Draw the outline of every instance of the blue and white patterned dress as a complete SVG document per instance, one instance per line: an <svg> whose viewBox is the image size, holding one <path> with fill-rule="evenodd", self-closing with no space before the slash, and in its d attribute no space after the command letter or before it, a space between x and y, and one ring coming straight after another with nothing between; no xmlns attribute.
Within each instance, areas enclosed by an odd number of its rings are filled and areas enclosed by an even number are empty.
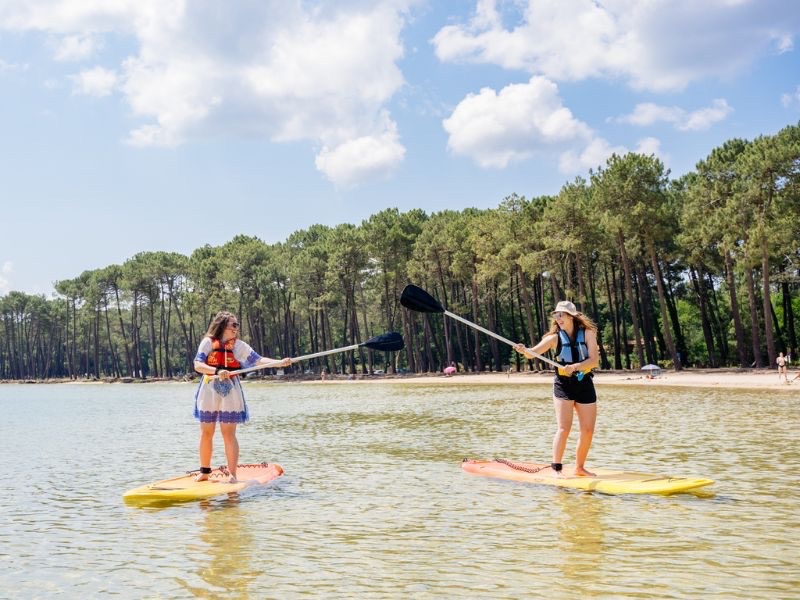
<svg viewBox="0 0 800 600"><path fill-rule="evenodd" d="M201 422L242 423L249 421L249 414L239 376L224 381L217 379L206 382L204 377L195 393L195 400L194 417ZM254 365L262 358L247 343L237 339L234 344L232 353L243 369ZM194 360L205 363L212 348L212 341L210 337L205 337L200 343Z"/></svg>

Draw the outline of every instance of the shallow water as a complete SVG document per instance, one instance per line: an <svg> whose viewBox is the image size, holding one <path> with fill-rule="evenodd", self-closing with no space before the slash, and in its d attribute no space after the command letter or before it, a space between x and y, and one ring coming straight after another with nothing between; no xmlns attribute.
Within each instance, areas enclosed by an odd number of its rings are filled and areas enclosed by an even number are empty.
<svg viewBox="0 0 800 600"><path fill-rule="evenodd" d="M126 506L120 497L126 489L196 468L197 425L191 418L194 386L186 384L108 385L0 385L0 449L6 465L0 476L0 597L241 598L343 597L390 598L578 598L797 598L800 582L798 495L798 398L793 394L764 396L751 391L601 386L597 434L588 465L667 474L707 476L717 481L706 493L669 496L609 496L472 477L459 470L462 457L548 461L554 424L549 387L542 385L466 386L437 381L430 384L246 384L253 421L238 430L243 462L278 461L287 474L269 485L234 496L152 510ZM225 462L218 434L213 464ZM573 430L564 462L572 461L576 434Z"/></svg>

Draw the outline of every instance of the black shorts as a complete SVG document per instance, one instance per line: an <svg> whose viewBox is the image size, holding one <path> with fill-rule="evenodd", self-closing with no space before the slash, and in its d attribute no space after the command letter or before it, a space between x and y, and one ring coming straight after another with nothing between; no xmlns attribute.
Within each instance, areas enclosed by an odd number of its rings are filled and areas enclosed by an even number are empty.
<svg viewBox="0 0 800 600"><path fill-rule="evenodd" d="M579 382L576 376L567 377L556 374L554 380L553 394L555 398L565 400L574 401L580 404L591 404L596 402L596 395L591 373L588 373Z"/></svg>

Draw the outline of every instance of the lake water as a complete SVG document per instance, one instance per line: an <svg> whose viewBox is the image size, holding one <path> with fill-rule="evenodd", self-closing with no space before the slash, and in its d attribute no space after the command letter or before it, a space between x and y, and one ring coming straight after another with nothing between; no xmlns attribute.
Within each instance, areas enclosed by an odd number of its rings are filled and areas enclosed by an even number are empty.
<svg viewBox="0 0 800 600"><path fill-rule="evenodd" d="M0 472L0 597L17 598L292 598L296 597L423 598L800 598L798 396L741 391L599 386L599 423L588 465L678 475L701 475L717 480L707 493L667 496L609 496L469 476L459 469L462 457L549 461L554 422L548 385L453 385L443 379L429 383L336 384L246 383L252 422L239 429L242 462L278 462L287 474L269 485L234 496L155 509L128 507L120 497L127 489L196 468L198 428L192 417L193 384L100 385L0 385L0 446L5 466ZM217 433L213 465L223 464L222 441ZM576 431L572 432L564 462L573 461Z"/></svg>

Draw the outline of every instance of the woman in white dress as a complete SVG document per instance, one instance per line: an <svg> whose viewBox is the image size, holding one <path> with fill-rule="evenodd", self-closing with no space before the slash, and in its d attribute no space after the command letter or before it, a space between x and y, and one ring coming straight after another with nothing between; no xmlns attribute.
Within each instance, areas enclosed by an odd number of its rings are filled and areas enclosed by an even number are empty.
<svg viewBox="0 0 800 600"><path fill-rule="evenodd" d="M194 415L200 422L200 472L197 481L207 480L211 471L211 462L216 422L220 424L231 483L236 482L239 448L236 432L237 425L250 419L239 376L230 376L230 371L262 364L275 363L273 367L288 367L293 363L289 357L283 360L260 356L250 345L239 339L240 325L235 315L227 311L220 311L212 320L205 336L200 343L194 361L194 370L203 375L218 375L217 379L207 381L204 376L196 392Z"/></svg>

